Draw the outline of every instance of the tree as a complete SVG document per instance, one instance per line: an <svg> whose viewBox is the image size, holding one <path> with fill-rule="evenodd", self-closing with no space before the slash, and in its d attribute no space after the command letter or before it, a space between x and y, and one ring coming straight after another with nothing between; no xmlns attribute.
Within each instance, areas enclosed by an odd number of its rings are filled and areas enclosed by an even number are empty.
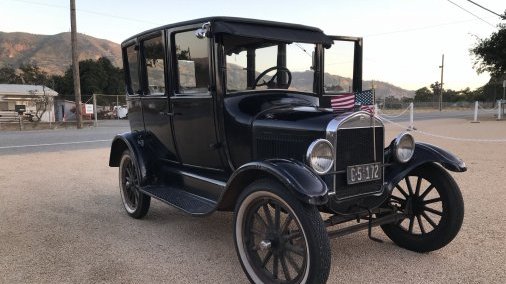
<svg viewBox="0 0 506 284"><path fill-rule="evenodd" d="M483 39L478 38L478 42L470 51L475 57L474 67L479 74L486 71L490 73L492 77L499 77L506 73L506 24L500 24L498 31L494 32L489 38Z"/></svg>
<svg viewBox="0 0 506 284"><path fill-rule="evenodd" d="M104 57L102 57L97 60L85 60L79 62L81 90L84 96L89 98L93 94L97 94L120 95L124 93L125 88L123 70L113 65L110 60ZM66 71L63 76L53 76L48 80L54 85L54 89L62 96L70 96L74 94L73 83L73 76L72 69L70 66ZM116 102L116 97L111 97L97 96L97 103L100 105L110 105ZM122 95L121 100L125 99Z"/></svg>
<svg viewBox="0 0 506 284"><path fill-rule="evenodd" d="M7 66L0 68L0 83L5 84L21 84L22 82L21 77L17 74L16 73L16 69L15 69L11 66Z"/></svg>
<svg viewBox="0 0 506 284"><path fill-rule="evenodd" d="M19 68L22 72L20 76L22 81L24 84L39 85L46 85L48 81L48 76L47 72L43 71L35 64L22 64Z"/></svg>
<svg viewBox="0 0 506 284"><path fill-rule="evenodd" d="M424 87L415 91L415 95L414 100L416 102L430 102L433 100L433 96L434 94L431 90L426 87Z"/></svg>
<svg viewBox="0 0 506 284"><path fill-rule="evenodd" d="M32 102L34 102L36 107L35 118L35 122L40 122L42 117L46 111L50 108L53 103L53 98L46 92L46 88L43 84L42 86L43 90L43 94L41 95L36 94L36 91L32 90L29 91L30 94L35 97Z"/></svg>

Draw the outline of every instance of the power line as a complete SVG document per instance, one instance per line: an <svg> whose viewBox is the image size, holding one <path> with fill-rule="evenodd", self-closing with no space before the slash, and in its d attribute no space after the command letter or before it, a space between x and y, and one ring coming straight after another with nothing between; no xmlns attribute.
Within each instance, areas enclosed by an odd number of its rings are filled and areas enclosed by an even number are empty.
<svg viewBox="0 0 506 284"><path fill-rule="evenodd" d="M76 9L77 12L81 13L85 13L97 15L101 16L106 17L114 18L127 21L136 22L146 23L148 24L163 25L160 23L154 22L136 19L136 18L123 17L115 15L99 12L88 10L80 9ZM11 0L9 1L16 2L30 4L49 7L63 9L67 10L69 6L50 4L24 0Z"/></svg>
<svg viewBox="0 0 506 284"><path fill-rule="evenodd" d="M429 29L444 26L457 24L469 22L476 21L476 19L472 19L468 20L464 20L451 22L443 23L435 25L426 26L408 29L402 30L392 31L374 34L366 35L362 36L364 37L373 37L387 35L391 34L409 32L413 31Z"/></svg>
<svg viewBox="0 0 506 284"><path fill-rule="evenodd" d="M506 17L505 15L501 15L481 5L473 1L469 0L466 0L469 2L485 10L498 16L505 21Z"/></svg>
<svg viewBox="0 0 506 284"><path fill-rule="evenodd" d="M449 2L463 10L477 18L491 26L495 28L495 26L489 22L480 17L475 14L471 12L459 5L450 0L446 0Z"/></svg>

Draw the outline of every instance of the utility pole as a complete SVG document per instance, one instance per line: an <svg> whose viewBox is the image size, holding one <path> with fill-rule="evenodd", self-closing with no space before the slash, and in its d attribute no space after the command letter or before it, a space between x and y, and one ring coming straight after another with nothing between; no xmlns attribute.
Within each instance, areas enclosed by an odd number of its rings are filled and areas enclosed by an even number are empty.
<svg viewBox="0 0 506 284"><path fill-rule="evenodd" d="M439 107L439 111L442 111L442 106L443 88L443 82L444 64L444 54L442 54L442 61L441 66L438 67L441 69L441 77L440 90Z"/></svg>
<svg viewBox="0 0 506 284"><path fill-rule="evenodd" d="M76 21L76 9L75 0L70 0L71 20L71 41L72 57L73 73L74 89L76 105L77 128L80 129L82 128L82 120L81 97L80 83L79 68L77 47Z"/></svg>

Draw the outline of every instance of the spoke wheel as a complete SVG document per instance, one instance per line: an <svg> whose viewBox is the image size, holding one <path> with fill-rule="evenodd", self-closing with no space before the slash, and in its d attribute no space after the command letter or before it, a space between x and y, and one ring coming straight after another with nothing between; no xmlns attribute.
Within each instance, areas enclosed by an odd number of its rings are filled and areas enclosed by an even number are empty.
<svg viewBox="0 0 506 284"><path fill-rule="evenodd" d="M275 183L267 181L253 184L240 196L240 202L236 208L235 229L236 248L243 267L250 280L255 283L324 283L328 276L330 265L330 251L328 237L319 213L315 207L302 204Z"/></svg>
<svg viewBox="0 0 506 284"><path fill-rule="evenodd" d="M119 181L120 191L124 207L129 215L135 218L142 218L147 214L150 204L150 197L140 192L139 189L140 182L136 165L130 153L127 149L122 156L119 169Z"/></svg>
<svg viewBox="0 0 506 284"><path fill-rule="evenodd" d="M424 252L438 249L449 243L457 234L460 229L463 219L464 209L463 200L459 188L451 176L439 166L434 164L428 164L417 168L396 185L390 198L390 203L396 206L405 214L406 218L394 224L383 225L382 228L389 238L402 247L415 251Z"/></svg>

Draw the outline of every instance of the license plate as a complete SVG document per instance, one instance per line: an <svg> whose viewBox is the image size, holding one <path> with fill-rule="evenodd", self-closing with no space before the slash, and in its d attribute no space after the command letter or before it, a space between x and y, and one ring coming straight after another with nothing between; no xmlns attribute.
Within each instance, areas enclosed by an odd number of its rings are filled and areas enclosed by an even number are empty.
<svg viewBox="0 0 506 284"><path fill-rule="evenodd" d="M382 179L382 168L381 163L369 163L371 164L366 164L350 166L347 167L347 184L353 184L366 182L376 180Z"/></svg>

